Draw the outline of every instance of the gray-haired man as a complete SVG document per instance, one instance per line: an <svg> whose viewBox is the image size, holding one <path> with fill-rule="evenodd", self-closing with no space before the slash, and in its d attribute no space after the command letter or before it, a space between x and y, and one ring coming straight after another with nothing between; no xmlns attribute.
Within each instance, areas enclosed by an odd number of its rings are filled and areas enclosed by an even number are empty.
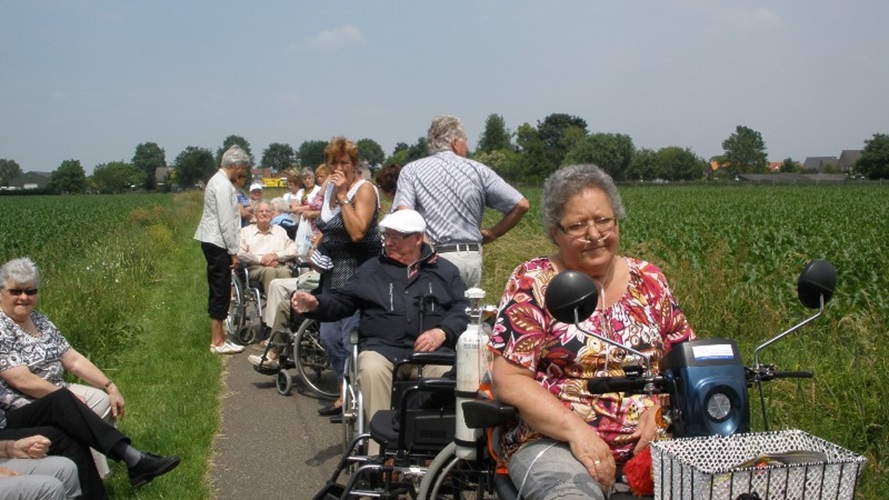
<svg viewBox="0 0 889 500"><path fill-rule="evenodd" d="M467 287L479 287L481 282L482 262L481 246L496 240L515 226L530 208L528 200L484 164L466 158L468 151L467 136L459 119L449 115L441 115L432 121L427 134L429 156L408 164L400 171L394 206L413 209L420 213L427 223L427 236L439 254L457 266ZM481 228L485 206L500 211L504 215L493 227Z"/></svg>

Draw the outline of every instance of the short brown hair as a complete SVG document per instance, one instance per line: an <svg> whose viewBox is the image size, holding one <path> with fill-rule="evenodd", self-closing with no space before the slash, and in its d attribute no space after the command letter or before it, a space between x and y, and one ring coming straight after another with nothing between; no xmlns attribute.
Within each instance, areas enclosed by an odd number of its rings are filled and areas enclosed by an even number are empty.
<svg viewBox="0 0 889 500"><path fill-rule="evenodd" d="M340 136L332 138L324 151L325 161L328 165L343 155L347 155L353 165L357 168L359 164L359 151L357 145L344 137Z"/></svg>
<svg viewBox="0 0 889 500"><path fill-rule="evenodd" d="M375 177L375 182L379 189L385 193L390 194L394 194L397 188L397 184L401 166L397 164L390 164L381 168L377 173Z"/></svg>

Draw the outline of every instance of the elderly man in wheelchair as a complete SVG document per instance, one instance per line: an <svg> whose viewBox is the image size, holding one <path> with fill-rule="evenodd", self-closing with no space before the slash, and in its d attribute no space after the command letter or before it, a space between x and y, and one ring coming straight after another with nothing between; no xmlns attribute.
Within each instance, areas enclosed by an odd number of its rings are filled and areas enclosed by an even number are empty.
<svg viewBox="0 0 889 500"><path fill-rule="evenodd" d="M271 224L273 213L272 207L268 202L260 201L256 206L255 210L256 222L241 229L240 234L240 245L238 257L245 265L251 280L255 280L261 283L263 291L267 291L272 280L282 278L290 278L293 270L288 264L297 258L296 248L284 229L280 226Z"/></svg>
<svg viewBox="0 0 889 500"><path fill-rule="evenodd" d="M290 278L293 272L291 266L297 257L295 245L282 227L271 224L273 211L269 202L259 201L255 209L256 222L241 229L239 235L239 251L240 267L232 272L232 297L228 317L226 321L230 336L240 343L245 344L253 342L256 337L256 329L250 325L262 315L264 298L273 280L281 278Z"/></svg>
<svg viewBox="0 0 889 500"><path fill-rule="evenodd" d="M345 287L333 293L316 295L301 291L294 293L292 303L294 310L309 317L330 320L346 317L359 310L357 375L366 418L370 421L379 410L388 410L397 402L392 400L393 379L416 377L416 364L395 370L400 361L417 352L453 351L457 338L465 329L468 323L467 307L469 303L465 296L465 286L456 267L445 259L440 259L431 246L424 242L425 220L414 210L401 210L388 215L380 223L384 248L382 255L363 264ZM424 367L423 376L427 378L440 376L449 370L449 366L436 365ZM368 449L370 456L379 453L379 443L369 442Z"/></svg>

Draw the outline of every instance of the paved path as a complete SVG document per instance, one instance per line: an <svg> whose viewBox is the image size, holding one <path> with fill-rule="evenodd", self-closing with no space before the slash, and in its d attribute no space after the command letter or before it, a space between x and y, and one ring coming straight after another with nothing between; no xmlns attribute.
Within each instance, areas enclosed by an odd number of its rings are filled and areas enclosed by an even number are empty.
<svg viewBox="0 0 889 500"><path fill-rule="evenodd" d="M276 390L274 377L258 374L247 360L247 355L257 353L249 346L244 352L227 358L224 379L226 389L223 394L221 431L214 445L214 459L209 473L218 500L256 500L270 498L310 499L327 480L341 454L341 427L317 415L317 409L327 404L303 391L296 382L291 396L281 396Z"/></svg>

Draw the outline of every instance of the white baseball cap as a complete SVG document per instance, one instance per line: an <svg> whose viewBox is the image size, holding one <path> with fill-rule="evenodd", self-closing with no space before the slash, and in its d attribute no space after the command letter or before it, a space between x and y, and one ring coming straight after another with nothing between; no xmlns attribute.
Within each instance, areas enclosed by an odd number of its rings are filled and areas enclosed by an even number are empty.
<svg viewBox="0 0 889 500"><path fill-rule="evenodd" d="M262 191L263 189L263 185L259 183L252 183L249 190L251 191L258 190Z"/></svg>
<svg viewBox="0 0 889 500"><path fill-rule="evenodd" d="M424 219L417 211L409 209L403 209L389 214L380 222L379 226L384 229L390 229L403 234L420 233L424 232L426 228L426 224Z"/></svg>

